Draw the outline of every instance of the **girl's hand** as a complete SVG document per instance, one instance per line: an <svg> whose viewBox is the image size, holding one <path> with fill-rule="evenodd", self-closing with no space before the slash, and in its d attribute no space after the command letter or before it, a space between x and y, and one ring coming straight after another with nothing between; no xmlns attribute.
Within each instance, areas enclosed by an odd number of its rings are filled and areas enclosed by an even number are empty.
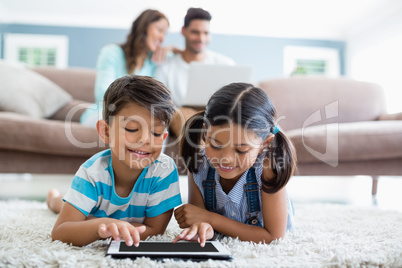
<svg viewBox="0 0 402 268"><path fill-rule="evenodd" d="M182 51L172 46L167 46L165 47L160 47L154 52L152 56L151 61L157 63L155 64L160 64L164 62L166 60L168 52L174 52L172 53L176 54Z"/></svg>
<svg viewBox="0 0 402 268"><path fill-rule="evenodd" d="M140 234L144 232L146 228L145 226L134 227L133 225L127 222L121 221L117 221L119 222L114 222L107 225L105 224L100 224L98 227L98 235L102 238L107 238L112 236L115 241L120 241L121 236L125 241L128 247L134 245L138 247L140 240Z"/></svg>
<svg viewBox="0 0 402 268"><path fill-rule="evenodd" d="M205 209L199 207L191 204L186 204L181 206L174 211L174 215L178 224L179 224L180 228L187 228L196 223L203 222L207 222L208 224L210 217L209 219L208 215L210 212Z"/></svg>
<svg viewBox="0 0 402 268"><path fill-rule="evenodd" d="M175 243L180 240L196 240L200 243L201 247L205 247L205 242L210 239L214 237L214 231L212 227L209 223L201 222L189 226L191 228L187 228L182 231L178 236L176 236L172 242Z"/></svg>

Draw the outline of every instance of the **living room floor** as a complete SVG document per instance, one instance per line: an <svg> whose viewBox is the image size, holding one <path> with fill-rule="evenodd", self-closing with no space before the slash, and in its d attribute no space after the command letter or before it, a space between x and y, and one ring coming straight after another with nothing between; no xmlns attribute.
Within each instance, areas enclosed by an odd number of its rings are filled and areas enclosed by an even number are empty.
<svg viewBox="0 0 402 268"><path fill-rule="evenodd" d="M306 203L319 202L343 204L348 204L360 206L377 206L383 209L389 209L402 211L402 196L400 192L402 188L402 176L384 176L379 178L377 195L375 199L371 197L372 178L367 176L347 176L343 177L337 176L294 176L287 186L288 192L292 199L296 203ZM52 188L57 188L63 193L69 188L73 175L26 174L5 174L0 173L0 200L18 198L32 200L45 201L48 190ZM180 180L183 202L187 202L187 180L185 176L181 176Z"/></svg>

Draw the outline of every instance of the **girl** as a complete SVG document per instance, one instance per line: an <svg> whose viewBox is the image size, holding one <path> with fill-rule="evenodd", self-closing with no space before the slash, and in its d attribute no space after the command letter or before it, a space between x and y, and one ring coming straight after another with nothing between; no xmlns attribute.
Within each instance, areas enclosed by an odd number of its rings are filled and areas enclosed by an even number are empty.
<svg viewBox="0 0 402 268"><path fill-rule="evenodd" d="M185 228L173 241L198 239L203 247L206 240L213 238L214 231L227 236L237 237L241 240L268 243L284 236L286 231L291 229L294 223L292 203L287 195L285 187L295 168L295 155L292 144L285 135L275 124L276 111L266 93L250 84L242 83L232 83L220 89L211 97L204 112L200 112L189 119L186 124L180 145L181 155L189 171L189 203L176 209L174 215L180 227Z"/></svg>

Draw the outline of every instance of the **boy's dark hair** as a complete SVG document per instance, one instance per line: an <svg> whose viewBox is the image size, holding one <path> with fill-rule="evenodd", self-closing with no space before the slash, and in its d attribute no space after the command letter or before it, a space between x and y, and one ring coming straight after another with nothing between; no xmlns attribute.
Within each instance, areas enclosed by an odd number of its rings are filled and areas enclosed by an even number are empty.
<svg viewBox="0 0 402 268"><path fill-rule="evenodd" d="M152 78L147 76L128 75L117 79L111 83L104 95L103 114L103 118L109 125L111 119L123 108L125 104L134 102L146 108L159 120L165 123L167 128L174 112L174 105L171 96L170 91L166 88L164 84Z"/></svg>
<svg viewBox="0 0 402 268"><path fill-rule="evenodd" d="M184 19L184 27L188 27L190 24L192 20L198 19L202 20L206 20L210 21L212 18L209 12L201 8L189 8L186 15Z"/></svg>
<svg viewBox="0 0 402 268"><path fill-rule="evenodd" d="M246 83L233 83L223 87L214 93L208 102L206 110L195 115L188 120L183 130L180 143L180 154L188 170L193 173L197 173L200 161L199 156L201 140L204 136L203 127L226 125L231 122L243 127L254 132L264 140L274 131L276 116L276 111L271 101L266 93L261 89ZM287 184L295 169L296 163L296 159L294 149L291 142L282 131L278 131L269 146L267 154L270 158L271 167L276 175L276 178L269 181L262 180L262 189L268 193L275 193Z"/></svg>

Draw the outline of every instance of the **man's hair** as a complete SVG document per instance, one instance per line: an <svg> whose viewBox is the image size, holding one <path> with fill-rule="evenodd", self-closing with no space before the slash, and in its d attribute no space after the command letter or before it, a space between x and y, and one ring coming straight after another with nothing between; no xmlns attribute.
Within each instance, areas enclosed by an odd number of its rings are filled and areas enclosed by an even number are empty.
<svg viewBox="0 0 402 268"><path fill-rule="evenodd" d="M113 117L128 103L135 103L146 108L159 120L165 123L166 127L168 126L174 112L174 105L169 91L164 84L152 78L147 76L128 75L117 79L112 83L110 85L104 95L103 118L109 125Z"/></svg>
<svg viewBox="0 0 402 268"><path fill-rule="evenodd" d="M202 20L206 20L210 21L212 18L209 12L201 8L189 8L186 15L184 19L184 27L188 27L190 24L192 20L198 19Z"/></svg>

